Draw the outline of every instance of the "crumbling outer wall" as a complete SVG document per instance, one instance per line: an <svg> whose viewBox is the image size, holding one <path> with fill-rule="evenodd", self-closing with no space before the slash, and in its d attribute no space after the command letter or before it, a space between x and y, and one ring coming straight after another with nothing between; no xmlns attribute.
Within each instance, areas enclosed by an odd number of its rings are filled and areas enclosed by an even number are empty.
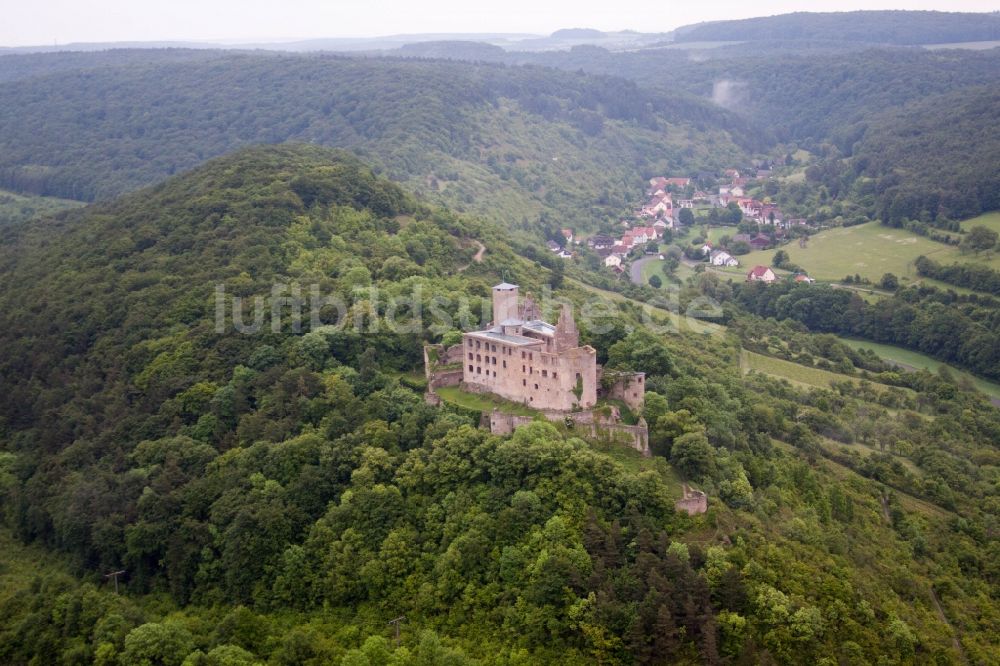
<svg viewBox="0 0 1000 666"><path fill-rule="evenodd" d="M622 400L629 408L635 412L641 411L644 404L645 382L645 373L639 372L632 373L614 373L615 381L608 390L608 398Z"/></svg>
<svg viewBox="0 0 1000 666"><path fill-rule="evenodd" d="M572 429L586 437L608 441L618 441L637 450L646 456L651 455L648 440L648 429L644 421L637 425L612 424L596 422L592 419L581 419L580 416L589 412L569 414L557 412L543 412L544 417L551 421L565 423L567 418L572 419ZM494 434L509 435L518 427L533 421L532 417L514 415L494 409L489 415L489 429Z"/></svg>

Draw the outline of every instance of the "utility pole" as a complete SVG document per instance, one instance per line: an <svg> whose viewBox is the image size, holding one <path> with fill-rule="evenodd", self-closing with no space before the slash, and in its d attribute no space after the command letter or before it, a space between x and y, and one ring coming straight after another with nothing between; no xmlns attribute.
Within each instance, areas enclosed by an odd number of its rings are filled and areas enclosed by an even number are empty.
<svg viewBox="0 0 1000 666"><path fill-rule="evenodd" d="M118 582L119 576L126 574L126 570L119 570L104 575L105 578L113 578L115 586L115 593L118 594Z"/></svg>
<svg viewBox="0 0 1000 666"><path fill-rule="evenodd" d="M402 622L406 620L405 616L401 616L389 621L388 624L395 626L395 641L398 648L400 641L400 626Z"/></svg>

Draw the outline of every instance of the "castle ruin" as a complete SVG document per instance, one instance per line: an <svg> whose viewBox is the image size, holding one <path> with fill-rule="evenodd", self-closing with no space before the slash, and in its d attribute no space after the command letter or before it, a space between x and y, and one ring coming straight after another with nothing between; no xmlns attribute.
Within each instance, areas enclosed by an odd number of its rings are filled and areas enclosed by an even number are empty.
<svg viewBox="0 0 1000 666"><path fill-rule="evenodd" d="M542 320L537 307L530 296L521 301L517 284L500 283L492 288L492 323L487 329L463 334L463 386L470 390L487 392L542 410L568 411L592 408L597 403L598 369L595 350L588 345L579 345L579 334L569 306L564 304L555 326Z"/></svg>

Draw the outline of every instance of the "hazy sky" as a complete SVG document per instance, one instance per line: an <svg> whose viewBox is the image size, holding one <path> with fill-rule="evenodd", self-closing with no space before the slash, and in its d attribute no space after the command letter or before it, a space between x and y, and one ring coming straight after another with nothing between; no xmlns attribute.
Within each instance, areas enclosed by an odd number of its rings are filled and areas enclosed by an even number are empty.
<svg viewBox="0 0 1000 666"><path fill-rule="evenodd" d="M514 32L547 33L559 28L586 27L607 30L632 29L644 32L657 32L700 21L768 15L799 11L844 11L858 9L929 9L982 12L1000 10L1000 0L875 0L875 7L870 0L811 0L807 2L783 0L684 2L656 2L633 0L575 1L561 0L104 0L0 0L0 46L33 45L87 41L210 40L231 41L296 39L320 37L367 36L425 32Z"/></svg>

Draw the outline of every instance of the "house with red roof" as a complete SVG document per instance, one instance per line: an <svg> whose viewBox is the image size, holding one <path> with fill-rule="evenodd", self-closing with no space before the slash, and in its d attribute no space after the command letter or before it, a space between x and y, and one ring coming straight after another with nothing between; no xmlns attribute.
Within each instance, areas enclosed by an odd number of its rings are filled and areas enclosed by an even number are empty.
<svg viewBox="0 0 1000 666"><path fill-rule="evenodd" d="M747 282L759 282L770 283L774 282L777 278L775 274L770 267L758 265L749 271L747 275Z"/></svg>

